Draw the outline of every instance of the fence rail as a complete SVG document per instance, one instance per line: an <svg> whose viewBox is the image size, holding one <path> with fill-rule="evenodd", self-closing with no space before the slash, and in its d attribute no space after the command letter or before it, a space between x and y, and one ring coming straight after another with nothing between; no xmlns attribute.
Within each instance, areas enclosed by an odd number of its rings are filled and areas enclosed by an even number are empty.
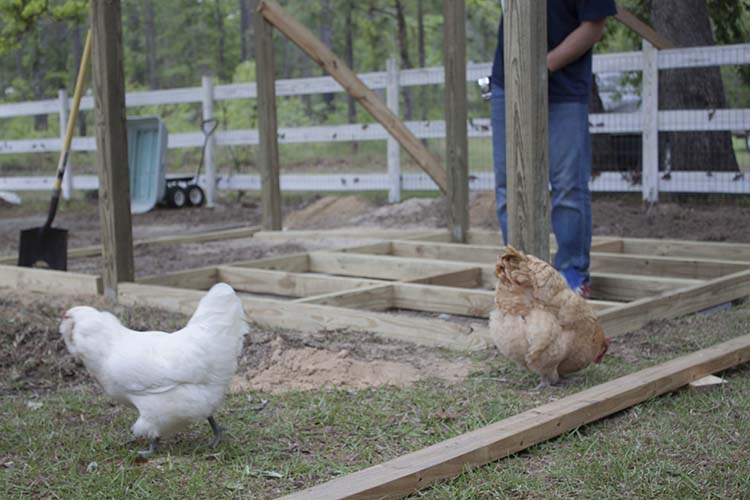
<svg viewBox="0 0 750 500"><path fill-rule="evenodd" d="M741 174L701 172L672 172L670 178L659 177L658 132L715 131L750 131L750 109L658 110L658 70L666 69L750 64L750 44L672 49L658 51L645 42L642 51L594 56L593 66L595 73L643 71L642 112L590 114L590 130L592 134L642 134L641 176L618 172L604 172L592 179L591 188L595 191L641 191L647 200L656 201L659 191L750 193L748 182ZM436 189L428 176L420 174L400 174L398 148L391 147L388 154L389 174L297 175L282 175L282 189L289 190L353 190L390 190L392 200L398 199L399 189ZM204 78L203 85L198 87L127 93L126 107L190 103L202 104L204 118L210 117L213 101L257 98L255 83L212 85ZM347 124L343 125L279 128L278 141L283 144L325 142L392 141L380 124ZM399 87L444 84L444 71L442 67L360 73L363 81L373 89L385 91L390 107L397 106ZM331 77L310 78L276 80L277 96L296 96L344 91ZM67 94L62 90L58 99L0 105L0 118L63 113L69 103ZM0 154L56 152L61 148L62 138L42 138L38 139L0 140ZM0 190L48 190L53 177L0 177ZM257 129L218 131L215 135L216 146L258 145ZM215 186L206 186L210 199L214 189L260 189L259 177L251 175L219 176ZM445 121L413 121L406 124L418 138L445 138ZM168 148L202 147L204 138L201 132L169 134ZM94 176L71 176L64 195L69 197L71 189L94 189L98 186ZM475 119L468 122L469 137L491 137L490 119ZM473 175L470 184L472 189L493 189L492 173L483 172ZM472 81L490 73L490 63L474 63L467 66L467 80ZM72 151L95 151L95 137L75 137L72 144ZM205 157L207 175L216 175L213 153ZM93 109L93 98L83 97L80 110Z"/></svg>

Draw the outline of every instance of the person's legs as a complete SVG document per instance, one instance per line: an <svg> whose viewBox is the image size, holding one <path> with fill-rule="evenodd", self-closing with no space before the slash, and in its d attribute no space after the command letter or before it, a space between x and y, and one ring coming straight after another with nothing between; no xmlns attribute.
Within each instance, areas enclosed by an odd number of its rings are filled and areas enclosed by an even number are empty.
<svg viewBox="0 0 750 500"><path fill-rule="evenodd" d="M507 219L506 196L506 155L505 132L505 106L504 89L494 84L491 85L492 98L491 96L491 114L493 157L493 164L495 179L496 207L496 212L501 228L503 237L503 241L507 244Z"/></svg>
<svg viewBox="0 0 750 500"><path fill-rule="evenodd" d="M589 189L589 181L591 173L591 142L588 127L588 108L586 104L575 102L550 102L549 111L550 180L552 188L552 224L558 245L558 249L555 260L555 266L565 278L571 288L576 289L589 283L589 269L592 225L591 212L591 197Z"/></svg>

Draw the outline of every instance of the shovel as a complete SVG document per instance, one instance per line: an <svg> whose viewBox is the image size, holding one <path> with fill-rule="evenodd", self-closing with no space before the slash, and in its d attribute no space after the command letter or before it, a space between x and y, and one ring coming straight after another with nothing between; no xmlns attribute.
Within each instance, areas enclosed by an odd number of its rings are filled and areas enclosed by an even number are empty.
<svg viewBox="0 0 750 500"><path fill-rule="evenodd" d="M72 106L69 116L64 143L60 153L58 167L47 219L44 226L22 230L20 238L18 266L29 267L43 267L63 271L67 270L67 241L68 231L64 229L51 227L56 213L61 191L62 182L69 156L73 132L79 107L83 87L89 65L91 50L91 32L88 31L77 79Z"/></svg>

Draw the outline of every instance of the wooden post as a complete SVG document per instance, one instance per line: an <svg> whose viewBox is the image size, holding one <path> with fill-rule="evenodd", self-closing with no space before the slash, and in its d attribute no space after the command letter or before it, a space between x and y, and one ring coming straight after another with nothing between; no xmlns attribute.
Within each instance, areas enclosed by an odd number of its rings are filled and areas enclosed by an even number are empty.
<svg viewBox="0 0 750 500"><path fill-rule="evenodd" d="M205 183L206 206L210 208L215 207L216 179L215 154L216 143L215 134L211 134L206 143L204 155L204 164L206 184ZM202 88L203 92L202 107L202 113L203 121L201 126L204 134L214 128L213 122L205 122L213 119L213 106L214 94L212 77L204 75L202 78Z"/></svg>
<svg viewBox="0 0 750 500"><path fill-rule="evenodd" d="M443 193L447 193L447 174L439 158L430 152L402 121L394 115L376 94L364 84L355 73L308 29L289 14L273 0L259 0L257 9L260 15L273 25L293 42L335 79L351 95L388 131L415 160L420 167L428 174Z"/></svg>
<svg viewBox="0 0 750 500"><path fill-rule="evenodd" d="M401 189L402 185L401 176L400 149L400 145L396 139L389 135L387 142L387 165L389 192L388 200L390 204L400 202L401 198ZM399 86L399 72L398 63L396 59L392 57L387 60L386 67L387 78L386 95L386 104L391 111L397 116L399 116L399 99L400 95Z"/></svg>
<svg viewBox="0 0 750 500"><path fill-rule="evenodd" d="M256 58L257 102L259 140L259 152L258 157L261 174L262 204L263 215L262 222L264 229L271 230L280 230L282 226L277 125L274 61L273 50L272 27L262 15L254 15Z"/></svg>
<svg viewBox="0 0 750 500"><path fill-rule="evenodd" d="M469 227L468 204L468 152L467 119L466 60L465 19L465 0L460 0L443 1L444 19L444 55L445 89L446 147L446 156L448 180L449 216L449 225L452 242L465 242Z"/></svg>
<svg viewBox="0 0 750 500"><path fill-rule="evenodd" d="M658 63L657 59L658 53L653 45L644 39L642 43L643 66L641 111L642 127L642 187L643 201L651 203L657 202L659 194L658 183L659 154L658 149Z"/></svg>
<svg viewBox="0 0 750 500"><path fill-rule="evenodd" d="M504 39L506 122L507 201L508 213L508 243L544 260L549 260L550 209L549 190L548 115L548 75L546 63L547 45L546 37L547 29L546 2L519 0L506 0L504 16Z"/></svg>
<svg viewBox="0 0 750 500"><path fill-rule="evenodd" d="M62 149L65 139L65 138L69 116L69 103L68 94L66 89L59 89L58 93L59 107L59 121L61 144ZM70 155L68 155L62 185L62 195L64 200L69 200L71 196L73 187L73 175L71 169Z"/></svg>
<svg viewBox="0 0 750 500"><path fill-rule="evenodd" d="M103 251L103 282L105 295L115 301L117 297L117 286L119 282L134 280L134 271L130 201L128 153L125 106L125 99L120 0L91 0L90 5L93 45L92 64L96 120L96 160L99 176L99 197L101 236Z"/></svg>

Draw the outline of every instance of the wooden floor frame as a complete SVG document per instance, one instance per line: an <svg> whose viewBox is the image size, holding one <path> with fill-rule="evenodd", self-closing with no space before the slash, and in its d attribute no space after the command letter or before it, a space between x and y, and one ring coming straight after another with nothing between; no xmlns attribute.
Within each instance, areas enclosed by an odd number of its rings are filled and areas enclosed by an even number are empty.
<svg viewBox="0 0 750 500"><path fill-rule="evenodd" d="M330 237L340 239L372 239L367 244L231 263L148 277L119 285L118 298L124 304L146 304L190 315L207 288L220 281L227 282L239 292L249 319L259 325L317 332L340 329L371 332L394 339L461 350L483 349L488 346L487 316L493 307L494 265L500 245L499 236L492 232L470 231L468 244L448 244L449 235L442 231L411 233L392 231L362 233L354 230L325 232L254 232L252 239L287 240ZM397 498L459 473L466 467L487 463L718 371L750 360L750 336L744 336L703 351L618 379L433 446L291 495L289 499ZM750 245L625 238L595 238L591 250L592 304L608 336L618 336L637 329L653 320L677 317L750 296ZM95 276L0 265L0 286L72 294L97 294L102 292L101 278Z"/></svg>

